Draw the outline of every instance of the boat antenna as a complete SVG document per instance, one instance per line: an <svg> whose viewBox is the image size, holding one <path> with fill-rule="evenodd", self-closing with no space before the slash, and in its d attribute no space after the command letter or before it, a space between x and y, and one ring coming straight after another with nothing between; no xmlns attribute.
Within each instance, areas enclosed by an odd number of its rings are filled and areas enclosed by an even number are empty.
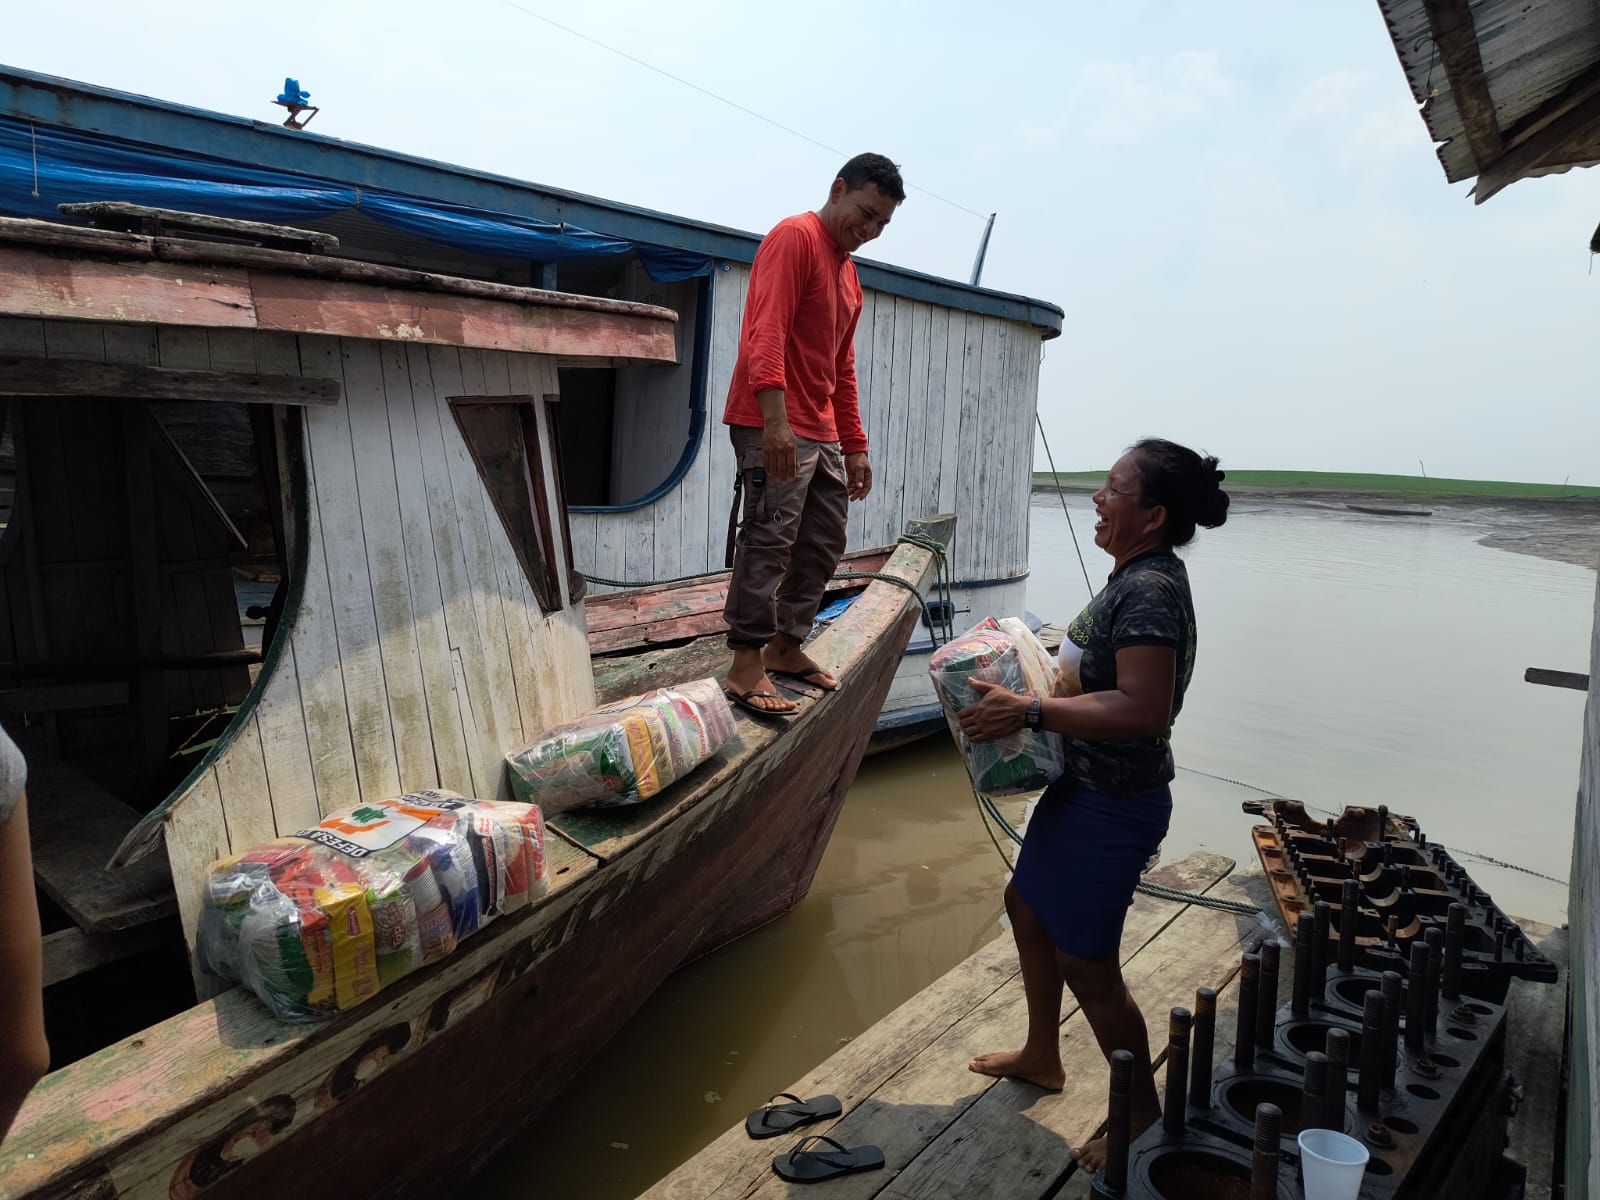
<svg viewBox="0 0 1600 1200"><path fill-rule="evenodd" d="M970 284L975 287L979 284L990 236L997 214L992 212L988 218L980 242L970 279Z"/></svg>
<svg viewBox="0 0 1600 1200"><path fill-rule="evenodd" d="M319 106L309 104L310 93L300 87L297 79L285 77L283 91L275 98L274 103L288 110L289 116L283 123L285 127L298 130L303 128L320 110ZM302 117L302 113L308 114Z"/></svg>

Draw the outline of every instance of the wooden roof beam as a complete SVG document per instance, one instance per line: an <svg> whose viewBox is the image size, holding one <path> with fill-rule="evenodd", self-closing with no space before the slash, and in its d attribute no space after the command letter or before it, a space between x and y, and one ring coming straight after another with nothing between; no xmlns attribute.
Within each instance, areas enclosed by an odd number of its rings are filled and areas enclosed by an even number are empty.
<svg viewBox="0 0 1600 1200"><path fill-rule="evenodd" d="M1450 86L1451 94L1461 118L1468 143L1480 173L1501 156L1504 148L1493 99L1490 93L1468 0L1422 0L1433 34L1433 41Z"/></svg>
<svg viewBox="0 0 1600 1200"><path fill-rule="evenodd" d="M1561 166L1589 160L1589 153L1577 158L1562 159L1562 151L1577 144L1592 141L1600 130L1600 63L1574 78L1561 92L1522 121L1507 139L1508 147L1500 158L1480 170L1473 194L1476 203L1482 203L1499 191L1543 166Z"/></svg>

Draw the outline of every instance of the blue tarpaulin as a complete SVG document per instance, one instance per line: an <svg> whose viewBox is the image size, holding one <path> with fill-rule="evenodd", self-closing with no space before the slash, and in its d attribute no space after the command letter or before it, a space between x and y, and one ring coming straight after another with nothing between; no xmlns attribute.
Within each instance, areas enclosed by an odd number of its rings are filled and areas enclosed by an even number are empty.
<svg viewBox="0 0 1600 1200"><path fill-rule="evenodd" d="M548 263L636 253L652 279L666 283L708 274L710 258L688 251L634 242L536 218L478 209L160 149L54 127L0 118L0 213L59 221L58 204L97 201L118 201L226 217L289 224L356 210L374 221L412 235L480 255Z"/></svg>

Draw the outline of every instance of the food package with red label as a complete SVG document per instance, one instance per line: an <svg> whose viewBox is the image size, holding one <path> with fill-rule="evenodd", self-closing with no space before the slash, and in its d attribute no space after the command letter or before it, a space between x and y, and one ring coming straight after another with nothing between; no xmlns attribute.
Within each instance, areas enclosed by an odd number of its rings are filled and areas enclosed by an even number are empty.
<svg viewBox="0 0 1600 1200"><path fill-rule="evenodd" d="M352 1009L415 969L451 954L460 941L494 918L526 907L548 891L542 814L537 805L505 801L477 801L446 791L420 791L331 813L316 825L214 863L205 880L197 939L197 957L204 970L248 987L282 1019L304 1020Z"/></svg>

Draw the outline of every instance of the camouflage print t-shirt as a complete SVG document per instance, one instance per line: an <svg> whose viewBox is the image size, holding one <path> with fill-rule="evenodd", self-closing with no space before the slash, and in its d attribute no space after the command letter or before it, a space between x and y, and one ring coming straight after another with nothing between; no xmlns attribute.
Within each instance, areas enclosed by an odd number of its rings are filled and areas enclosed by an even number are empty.
<svg viewBox="0 0 1600 1200"><path fill-rule="evenodd" d="M1060 653L1066 691L1098 692L1117 688L1116 651L1127 647L1145 645L1171 646L1179 655L1171 716L1176 719L1193 672L1196 637L1195 615L1185 563L1169 552L1156 552L1125 563L1070 625ZM1137 794L1157 788L1174 778L1173 759L1167 737L1102 741L1065 737L1066 775L1093 789L1112 794ZM1075 674L1079 687L1071 686Z"/></svg>

